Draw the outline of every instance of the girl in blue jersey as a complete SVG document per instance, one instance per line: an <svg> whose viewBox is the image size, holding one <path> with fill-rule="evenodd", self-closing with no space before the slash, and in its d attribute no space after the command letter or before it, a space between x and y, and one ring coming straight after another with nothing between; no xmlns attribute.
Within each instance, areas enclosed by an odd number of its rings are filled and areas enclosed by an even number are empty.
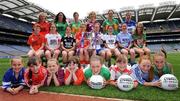
<svg viewBox="0 0 180 101"><path fill-rule="evenodd" d="M135 63L135 51L132 47L133 43L133 40L131 35L127 30L127 26L125 22L123 25L122 23L122 30L117 36L117 42L120 49L120 51L121 53L126 55L127 57L129 52L130 54L130 59L131 59L130 63Z"/></svg>
<svg viewBox="0 0 180 101"><path fill-rule="evenodd" d="M133 78L137 80L141 85L148 86L153 86L160 87L161 85L160 81L156 80L158 79L154 74L154 73L151 63L150 57L146 55L142 55L144 56L140 57L139 63L132 66L132 70L133 72L132 74Z"/></svg>
<svg viewBox="0 0 180 101"><path fill-rule="evenodd" d="M25 84L24 81L24 74L25 68L24 70L23 65L22 58L20 57L16 57L12 59L11 62L11 68L10 68L5 72L2 83L2 88L6 91L14 95L15 94L19 93L19 90L20 92L23 88Z"/></svg>

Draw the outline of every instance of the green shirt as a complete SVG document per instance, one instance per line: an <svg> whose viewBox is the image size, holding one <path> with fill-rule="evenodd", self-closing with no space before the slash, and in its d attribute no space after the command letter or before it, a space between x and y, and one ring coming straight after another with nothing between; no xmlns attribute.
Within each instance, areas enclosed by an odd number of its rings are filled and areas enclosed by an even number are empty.
<svg viewBox="0 0 180 101"><path fill-rule="evenodd" d="M171 74L172 73L171 69L167 64L167 62L162 69L162 70L161 74L160 71L156 68L158 67L154 66L154 74L159 77L164 74Z"/></svg>
<svg viewBox="0 0 180 101"><path fill-rule="evenodd" d="M135 34L132 35L132 37L136 44L137 44L141 49L146 41L146 34L145 33L141 35L139 35L135 33Z"/></svg>
<svg viewBox="0 0 180 101"><path fill-rule="evenodd" d="M66 28L68 25L69 24L65 23L60 22L62 23L58 22L57 21L56 26L57 30L59 34L63 37L65 36Z"/></svg>
<svg viewBox="0 0 180 101"><path fill-rule="evenodd" d="M74 20L71 24L72 34L74 35L78 32L80 31L81 22L79 21L76 23Z"/></svg>
<svg viewBox="0 0 180 101"><path fill-rule="evenodd" d="M110 19L106 19L103 23L102 25L104 30L103 29L104 33L108 33L108 27L111 26L112 26L114 30L113 32L116 36L119 32L119 24L118 20L113 18L111 23L109 20Z"/></svg>
<svg viewBox="0 0 180 101"><path fill-rule="evenodd" d="M100 69L100 74L98 75L100 75L106 79L107 80L111 79L110 78L110 72L107 67L102 66L101 71ZM85 70L84 74L86 79L88 80L93 74L92 75L92 71L91 67L89 67Z"/></svg>

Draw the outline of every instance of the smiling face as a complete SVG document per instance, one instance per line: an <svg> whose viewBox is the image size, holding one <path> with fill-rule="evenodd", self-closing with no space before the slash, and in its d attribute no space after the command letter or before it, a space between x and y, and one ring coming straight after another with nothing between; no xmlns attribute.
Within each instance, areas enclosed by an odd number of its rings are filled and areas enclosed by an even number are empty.
<svg viewBox="0 0 180 101"><path fill-rule="evenodd" d="M56 71L54 72L58 71L58 67L59 67L56 61L48 61L47 64L47 70L52 71Z"/></svg>
<svg viewBox="0 0 180 101"><path fill-rule="evenodd" d="M165 64L165 58L162 56L155 56L154 59L154 64L157 68L157 69L161 70L163 68Z"/></svg>
<svg viewBox="0 0 180 101"><path fill-rule="evenodd" d="M22 65L23 67L22 60L20 59L14 59L11 61L11 65L13 69L13 70L15 73L19 73L20 69L21 71Z"/></svg>
<svg viewBox="0 0 180 101"><path fill-rule="evenodd" d="M58 17L58 21L61 22L63 21L63 17L64 17L63 13L59 13Z"/></svg>
<svg viewBox="0 0 180 101"><path fill-rule="evenodd" d="M113 17L114 11L113 10L109 10L108 13L108 17L111 18Z"/></svg>
<svg viewBox="0 0 180 101"><path fill-rule="evenodd" d="M69 36L71 35L71 28L68 26L66 29L66 35Z"/></svg>
<svg viewBox="0 0 180 101"><path fill-rule="evenodd" d="M52 23L50 27L50 32L54 33L55 31L56 33L56 27L54 23Z"/></svg>
<svg viewBox="0 0 180 101"><path fill-rule="evenodd" d="M122 24L121 28L122 26L122 30L123 32L127 31L127 25L125 24L126 23Z"/></svg>
<svg viewBox="0 0 180 101"><path fill-rule="evenodd" d="M151 63L150 60L144 59L146 60L142 60L139 65L140 65L140 69L144 72L148 72L149 71L151 67Z"/></svg>
<svg viewBox="0 0 180 101"><path fill-rule="evenodd" d="M34 34L38 34L41 30L40 25L39 24L35 24L33 27Z"/></svg>
<svg viewBox="0 0 180 101"><path fill-rule="evenodd" d="M90 63L93 75L99 74L101 70L102 66L101 62L99 61L91 61Z"/></svg>

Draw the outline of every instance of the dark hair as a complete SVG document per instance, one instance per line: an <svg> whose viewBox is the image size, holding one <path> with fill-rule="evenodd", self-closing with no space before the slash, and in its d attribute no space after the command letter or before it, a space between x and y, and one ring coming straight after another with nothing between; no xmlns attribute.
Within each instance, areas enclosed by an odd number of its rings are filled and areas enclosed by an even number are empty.
<svg viewBox="0 0 180 101"><path fill-rule="evenodd" d="M110 11L111 12L112 11L114 15L114 11L111 9L109 10L108 11L108 15Z"/></svg>
<svg viewBox="0 0 180 101"><path fill-rule="evenodd" d="M81 65L78 57L76 56L72 56L69 60L67 64L67 65L71 62L73 62L77 64L78 64L78 68L81 68Z"/></svg>
<svg viewBox="0 0 180 101"><path fill-rule="evenodd" d="M63 22L65 25L66 21L66 17L63 12L59 12L56 16L54 22L57 23L58 22L58 18L61 13L63 16Z"/></svg>
<svg viewBox="0 0 180 101"><path fill-rule="evenodd" d="M74 12L73 15L74 18L77 13L79 17L79 15L78 12Z"/></svg>
<svg viewBox="0 0 180 101"><path fill-rule="evenodd" d="M29 58L29 59L27 63L27 65L28 67L33 65L37 65L37 61L39 61L37 57L33 57ZM31 85L32 85L32 71L33 70L29 69L28 78L28 84Z"/></svg>

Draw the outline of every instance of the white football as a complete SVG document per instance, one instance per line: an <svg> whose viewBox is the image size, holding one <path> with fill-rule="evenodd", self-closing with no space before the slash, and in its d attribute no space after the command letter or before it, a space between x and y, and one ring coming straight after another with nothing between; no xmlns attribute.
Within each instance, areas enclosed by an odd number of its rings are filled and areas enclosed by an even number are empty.
<svg viewBox="0 0 180 101"><path fill-rule="evenodd" d="M94 89L99 89L103 88L103 77L100 75L92 75L90 79L90 87Z"/></svg>
<svg viewBox="0 0 180 101"><path fill-rule="evenodd" d="M178 81L176 77L174 75L170 74L165 74L160 77L161 87L162 88L166 90L174 90L178 89Z"/></svg>
<svg viewBox="0 0 180 101"><path fill-rule="evenodd" d="M117 85L120 90L125 91L129 91L133 89L134 81L132 77L128 75L123 74L123 75L120 76L117 81Z"/></svg>

